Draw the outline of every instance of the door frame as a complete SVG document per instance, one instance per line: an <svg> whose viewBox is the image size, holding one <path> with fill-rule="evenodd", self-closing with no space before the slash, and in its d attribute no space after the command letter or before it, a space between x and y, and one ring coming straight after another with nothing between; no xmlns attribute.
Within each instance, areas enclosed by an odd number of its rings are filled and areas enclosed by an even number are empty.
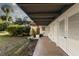
<svg viewBox="0 0 79 59"><path fill-rule="evenodd" d="M58 21L58 43L61 48L65 51L67 51L68 47L68 39L67 41L68 33L68 18L66 17L61 19ZM65 48L63 47L61 42L59 41L63 39L60 39L60 25L59 25L61 21L63 21L64 19L64 34L63 38L65 41L64 40L65 46Z"/></svg>

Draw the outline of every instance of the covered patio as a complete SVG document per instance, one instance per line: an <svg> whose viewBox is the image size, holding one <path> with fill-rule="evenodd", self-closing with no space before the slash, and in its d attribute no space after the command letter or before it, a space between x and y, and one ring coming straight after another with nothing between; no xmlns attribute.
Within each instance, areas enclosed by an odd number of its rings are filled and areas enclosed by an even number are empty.
<svg viewBox="0 0 79 59"><path fill-rule="evenodd" d="M0 55L7 55L11 56L9 55L26 56L66 56L79 55L79 39L78 41L79 37L79 5L77 2L76 4L72 3L17 3L9 4L3 3L5 4L0 4L0 11L2 14L0 16L0 26L1 24L0 31L0 38L1 36L0 40L0 42L1 40L0 45L1 43L0 48L1 46L0 51ZM6 6L7 5L9 6ZM6 7L8 8L5 8ZM19 46L16 46L17 45Z"/></svg>
<svg viewBox="0 0 79 59"><path fill-rule="evenodd" d="M45 34L46 30L43 30L43 28L45 28L58 17L62 14L74 4L66 3L43 3L45 4L41 3L35 3L37 4L30 3L24 4L20 3L17 5L21 7L19 8L22 8L25 13L28 14L29 17L35 22L36 26L40 26L41 30L40 33L41 33L45 36L40 38L39 39L37 43L36 47L34 51L33 56L68 56L68 54L62 49L60 48L62 47L60 47L46 35ZM53 27L52 25L51 28ZM49 31L50 33L50 30Z"/></svg>

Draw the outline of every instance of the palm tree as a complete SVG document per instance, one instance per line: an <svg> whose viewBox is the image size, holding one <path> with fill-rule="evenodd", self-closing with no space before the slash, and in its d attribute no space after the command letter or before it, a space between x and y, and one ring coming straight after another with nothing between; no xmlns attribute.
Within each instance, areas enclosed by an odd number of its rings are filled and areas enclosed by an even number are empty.
<svg viewBox="0 0 79 59"><path fill-rule="evenodd" d="M0 8L3 10L6 15L6 19L7 23L9 20L9 16L12 11L13 13L13 10L11 6L7 5L4 5Z"/></svg>

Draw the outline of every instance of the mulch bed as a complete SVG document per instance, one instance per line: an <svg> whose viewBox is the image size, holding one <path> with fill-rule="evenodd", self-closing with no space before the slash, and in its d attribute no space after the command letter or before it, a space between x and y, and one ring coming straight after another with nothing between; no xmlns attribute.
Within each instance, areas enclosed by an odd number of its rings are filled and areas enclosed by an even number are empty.
<svg viewBox="0 0 79 59"><path fill-rule="evenodd" d="M21 50L23 51L19 51L21 52L17 55L20 56L32 56L35 49L35 47L37 43L38 40L31 40L29 44L23 49Z"/></svg>

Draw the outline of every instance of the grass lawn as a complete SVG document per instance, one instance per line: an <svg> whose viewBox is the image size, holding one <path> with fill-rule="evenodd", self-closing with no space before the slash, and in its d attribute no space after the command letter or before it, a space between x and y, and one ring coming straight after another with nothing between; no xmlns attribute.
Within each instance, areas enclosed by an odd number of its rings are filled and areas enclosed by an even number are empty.
<svg viewBox="0 0 79 59"><path fill-rule="evenodd" d="M6 31L1 31L0 34L0 36L7 35L11 35Z"/></svg>

